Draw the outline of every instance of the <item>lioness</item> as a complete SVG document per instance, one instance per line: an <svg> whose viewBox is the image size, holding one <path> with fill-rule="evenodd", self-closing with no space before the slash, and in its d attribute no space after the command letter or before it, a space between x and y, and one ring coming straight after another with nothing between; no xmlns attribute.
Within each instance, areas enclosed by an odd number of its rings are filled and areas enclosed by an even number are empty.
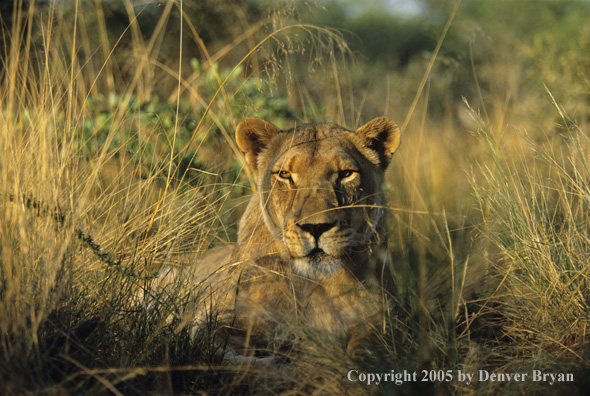
<svg viewBox="0 0 590 396"><path fill-rule="evenodd" d="M253 171L259 189L252 197L240 222L237 244L231 258L230 280L225 279L218 292L221 296L218 305L222 310L222 322L233 328L233 333L247 337L232 337L233 348L268 348L290 328L303 326L336 335L345 342L349 351L353 351L367 333L363 329L379 311L381 273L388 255L385 248L383 196L381 188L384 174L400 142L400 129L388 118L376 118L354 132L332 123L304 124L288 130L280 130L272 124L257 118L247 118L238 125L236 133L237 142Z"/></svg>

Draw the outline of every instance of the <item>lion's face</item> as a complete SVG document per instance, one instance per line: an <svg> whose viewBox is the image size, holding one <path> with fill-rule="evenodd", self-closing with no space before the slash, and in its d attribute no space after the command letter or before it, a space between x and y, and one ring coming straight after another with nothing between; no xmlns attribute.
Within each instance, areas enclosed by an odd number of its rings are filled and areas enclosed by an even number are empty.
<svg viewBox="0 0 590 396"><path fill-rule="evenodd" d="M237 133L238 143L254 168L259 188L261 209L265 224L271 234L284 245L284 251L279 253L293 262L295 273L312 279L328 277L336 272L357 253L370 254L370 243L379 237L377 230L382 216L382 195L380 189L383 173L399 143L399 131L393 122L383 118L376 119L354 133L334 124L306 124L288 131L280 131L271 124L258 119L249 118L240 123Z"/></svg>

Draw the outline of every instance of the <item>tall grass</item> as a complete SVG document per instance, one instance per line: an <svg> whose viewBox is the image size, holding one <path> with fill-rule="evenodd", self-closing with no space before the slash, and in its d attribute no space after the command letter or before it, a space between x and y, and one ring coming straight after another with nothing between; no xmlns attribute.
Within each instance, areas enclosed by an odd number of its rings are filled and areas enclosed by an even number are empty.
<svg viewBox="0 0 590 396"><path fill-rule="evenodd" d="M86 393L108 389L117 394L116 384L141 372L125 369L147 364L157 355L165 366L163 347L167 329L154 317L141 316L131 299L163 262L180 263L179 254L196 252L218 234L217 206L206 201L212 189L202 192L197 185L180 183L171 190L164 162L156 157L153 162L145 153L154 134L129 104L133 93L138 97L151 94L146 86L155 56L147 44L131 82L117 93L117 101L103 123L91 123L97 118L88 107L91 99L100 100L102 82L110 90L119 78L110 52L94 53L97 58L103 56L100 70L94 67L93 47L111 49L103 30L98 44L90 41L91 21L85 21L76 1L72 20L54 4L46 12L35 13L35 2L28 9L18 10L12 15L12 29L6 35L8 53L3 54L1 132L0 145L5 156L1 163L1 223L0 320L2 353L0 387L4 393L76 391ZM92 368L122 368L122 372L94 374ZM128 141L138 141L135 151L127 151ZM169 159L168 169L176 163Z"/></svg>
<svg viewBox="0 0 590 396"><path fill-rule="evenodd" d="M492 242L499 248L502 258L496 267L497 275L502 280L495 295L510 312L505 329L506 335L519 342L524 349L533 348L529 353L537 353L538 348L576 355L585 362L587 358L578 355L577 348L584 343L588 314L587 258L588 254L588 177L588 136L571 121L548 90L548 100L553 101L555 114L559 117L560 142L542 147L523 134L524 149L537 154L532 158L507 156L500 143L490 139L489 127L480 121L479 129L488 144L493 159L492 166L482 166L482 175L493 190L483 188L474 181L474 188L485 215L483 224Z"/></svg>

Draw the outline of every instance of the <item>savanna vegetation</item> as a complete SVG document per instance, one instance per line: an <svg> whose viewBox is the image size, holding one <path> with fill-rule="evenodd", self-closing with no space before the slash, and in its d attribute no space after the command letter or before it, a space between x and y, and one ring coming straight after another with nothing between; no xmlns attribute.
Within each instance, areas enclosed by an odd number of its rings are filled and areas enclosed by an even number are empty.
<svg viewBox="0 0 590 396"><path fill-rule="evenodd" d="M0 393L17 395L304 394L457 394L462 395L585 394L590 387L587 326L590 322L590 138L590 4L586 1L419 1L419 15L399 15L387 3L258 1L11 0L0 4ZM286 128L302 122L334 121L352 129L381 114L396 120L402 129L402 143L389 169L385 188L388 197L389 245L393 259L391 301L368 356L350 357L336 341L304 333L289 361L277 366L231 365L221 359L213 319L209 330L192 339L188 324L200 289L194 285L179 285L189 293L166 292L150 310L137 301L138 292L153 292L151 281L163 265L186 266L202 251L235 242L238 219L255 186L233 136L236 123L244 116L258 116ZM346 378L350 369L375 373L453 370L455 380L368 384ZM528 381L457 381L456 372L529 373ZM531 371L573 374L574 382L531 381Z"/></svg>

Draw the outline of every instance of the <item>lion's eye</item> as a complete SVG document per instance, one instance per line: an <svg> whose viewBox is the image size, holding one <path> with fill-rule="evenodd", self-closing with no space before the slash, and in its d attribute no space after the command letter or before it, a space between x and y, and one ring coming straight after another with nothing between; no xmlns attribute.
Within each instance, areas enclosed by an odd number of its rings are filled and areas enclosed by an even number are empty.
<svg viewBox="0 0 590 396"><path fill-rule="evenodd" d="M342 180L350 177L354 174L355 171L351 170L340 170L338 174L338 178Z"/></svg>
<svg viewBox="0 0 590 396"><path fill-rule="evenodd" d="M291 173L287 171L279 171L278 174L279 177L285 179L291 179Z"/></svg>

